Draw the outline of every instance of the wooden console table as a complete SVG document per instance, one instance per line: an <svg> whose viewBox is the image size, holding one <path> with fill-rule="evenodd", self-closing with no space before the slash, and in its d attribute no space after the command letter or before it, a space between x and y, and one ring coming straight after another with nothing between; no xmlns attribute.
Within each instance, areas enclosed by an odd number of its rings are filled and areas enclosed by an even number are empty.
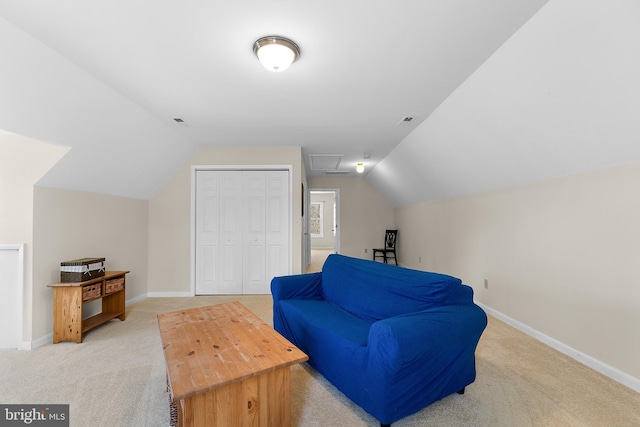
<svg viewBox="0 0 640 427"><path fill-rule="evenodd" d="M121 322L125 320L125 275L130 271L107 271L104 276L83 282L64 282L47 285L54 289L54 316L53 339L54 344L64 341L74 341L78 344L82 342L83 336L86 332L115 318L119 318ZM91 317L83 319L83 305L102 298L102 312Z"/></svg>
<svg viewBox="0 0 640 427"><path fill-rule="evenodd" d="M231 426L278 427L289 427L291 422L290 391L290 365L307 361L308 357L239 302L227 303L172 312L158 315L159 326L167 369L167 378L172 401L178 403L178 426L227 427Z"/></svg>

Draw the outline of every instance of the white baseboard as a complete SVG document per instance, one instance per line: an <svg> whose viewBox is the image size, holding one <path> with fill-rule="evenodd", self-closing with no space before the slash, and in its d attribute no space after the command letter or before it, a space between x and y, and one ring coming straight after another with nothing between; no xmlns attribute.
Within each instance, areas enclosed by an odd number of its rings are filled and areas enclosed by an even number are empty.
<svg viewBox="0 0 640 427"><path fill-rule="evenodd" d="M53 332L51 332L37 339L30 342L28 346L29 351L30 350L35 349L40 347L46 345L53 343Z"/></svg>
<svg viewBox="0 0 640 427"><path fill-rule="evenodd" d="M483 304L476 301L475 303L483 308L489 314L530 336L562 353L583 364L608 377L619 383L628 387L637 392L640 392L640 379L631 376L607 364L577 350L530 327Z"/></svg>
<svg viewBox="0 0 640 427"><path fill-rule="evenodd" d="M22 347L19 349L24 350L31 350L53 343L53 334L52 332L29 342L24 342ZM151 296L147 294L144 294L125 301L125 306L129 306L133 304L141 301ZM191 294L187 296L192 296Z"/></svg>
<svg viewBox="0 0 640 427"><path fill-rule="evenodd" d="M640 392L640 380L625 373L575 349L536 330L516 320L509 317L494 309L476 301L476 303L488 313L511 326L570 357L579 362L628 387L637 392ZM189 292L151 292L131 299L126 302L127 306L141 301L150 297L160 298L173 297L193 297L194 295ZM49 333L33 341L24 343L20 350L31 350L53 342L53 333Z"/></svg>
<svg viewBox="0 0 640 427"><path fill-rule="evenodd" d="M130 299L126 301L126 307L141 301L147 298L159 298L182 297L192 297L195 295L190 292L152 292L143 294L134 298Z"/></svg>
<svg viewBox="0 0 640 427"><path fill-rule="evenodd" d="M147 298L148 296L147 294L143 294L128 300L126 300L125 304L126 306L130 306L131 305L141 301Z"/></svg>
<svg viewBox="0 0 640 427"><path fill-rule="evenodd" d="M148 297L165 298L170 297L193 297L194 295L193 293L189 292L151 292L145 295Z"/></svg>

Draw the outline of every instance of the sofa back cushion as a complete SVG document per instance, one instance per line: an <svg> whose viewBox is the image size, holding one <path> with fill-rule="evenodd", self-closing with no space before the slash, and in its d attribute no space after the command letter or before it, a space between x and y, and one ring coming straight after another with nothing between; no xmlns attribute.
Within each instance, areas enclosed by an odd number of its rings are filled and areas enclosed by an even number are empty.
<svg viewBox="0 0 640 427"><path fill-rule="evenodd" d="M415 312L444 304L460 295L461 280L447 275L398 267L378 262L354 258L332 253L327 259L322 270L322 286L324 299L335 304L365 320L376 321L402 314Z"/></svg>

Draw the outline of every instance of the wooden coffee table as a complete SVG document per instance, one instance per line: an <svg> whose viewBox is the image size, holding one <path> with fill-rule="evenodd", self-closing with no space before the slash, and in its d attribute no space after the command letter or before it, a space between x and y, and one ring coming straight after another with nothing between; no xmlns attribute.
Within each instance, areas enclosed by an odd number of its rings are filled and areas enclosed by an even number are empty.
<svg viewBox="0 0 640 427"><path fill-rule="evenodd" d="M239 302L227 303L171 312L158 315L158 320L166 364L168 381L172 401L178 402L178 425L183 427L190 426L224 427L237 426L261 426L284 427L290 426L291 420L290 389L290 365L307 361L308 357Z"/></svg>

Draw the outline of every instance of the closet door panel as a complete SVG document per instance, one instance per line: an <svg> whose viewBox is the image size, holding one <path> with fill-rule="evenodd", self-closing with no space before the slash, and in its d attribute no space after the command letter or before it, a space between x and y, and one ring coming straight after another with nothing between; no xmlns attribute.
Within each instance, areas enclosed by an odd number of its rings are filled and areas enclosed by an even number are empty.
<svg viewBox="0 0 640 427"><path fill-rule="evenodd" d="M209 294L216 293L219 285L217 278L219 242L219 177L214 175L197 174L196 183L196 239L196 294Z"/></svg>
<svg viewBox="0 0 640 427"><path fill-rule="evenodd" d="M265 251L265 171L256 171L254 172L245 172L244 176L246 188L245 195L247 216L244 229L245 255L243 265L243 273L244 277L243 288L243 294L265 294L265 264L266 260Z"/></svg>
<svg viewBox="0 0 640 427"><path fill-rule="evenodd" d="M267 174L267 188L266 193L267 197L266 218L266 258L266 276L269 283L273 277L289 274L290 268L289 230L290 224L289 187L289 173L286 171L269 171Z"/></svg>
<svg viewBox="0 0 640 427"><path fill-rule="evenodd" d="M195 258L196 294L270 294L270 280L275 276L290 274L290 241L289 171L207 171L196 171L196 251Z"/></svg>
<svg viewBox="0 0 640 427"><path fill-rule="evenodd" d="M220 213L220 257L218 266L220 281L218 293L229 294L242 294L243 242L242 236L243 232L242 227L244 211L242 204L242 193L241 176L236 172L220 172L222 176L221 180Z"/></svg>

